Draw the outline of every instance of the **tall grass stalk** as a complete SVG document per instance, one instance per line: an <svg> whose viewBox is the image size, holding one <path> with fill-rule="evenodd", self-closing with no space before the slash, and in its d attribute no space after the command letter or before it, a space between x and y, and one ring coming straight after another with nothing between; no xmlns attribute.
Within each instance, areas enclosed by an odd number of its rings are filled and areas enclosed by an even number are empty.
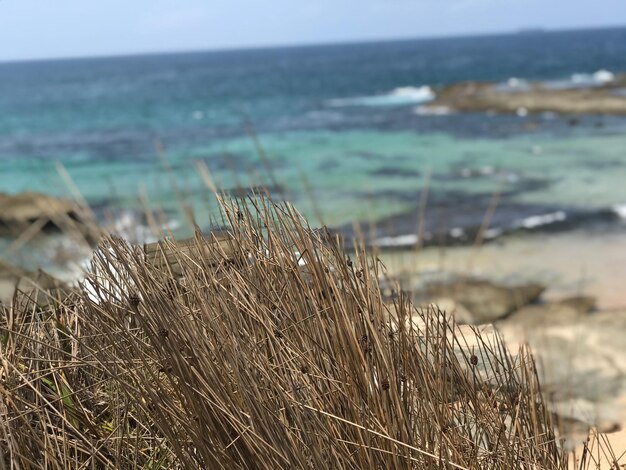
<svg viewBox="0 0 626 470"><path fill-rule="evenodd" d="M257 198L246 201L222 200L223 216L231 231L217 236L198 233L185 244L168 239L146 247L133 246L116 237L104 237L94 255L90 273L75 292L44 310L18 293L11 305L2 307L0 370L0 467L15 469L115 468L332 469L506 469L517 468L566 469L573 462L563 447L559 430L543 399L533 360L526 349L512 356L497 336L485 337L476 329L462 334L451 319L436 309L417 310L401 291L390 304L384 302L377 283L384 271L377 260L358 247L348 260L340 242L324 230L311 230L292 207ZM579 468L594 468L597 460L587 451Z"/></svg>

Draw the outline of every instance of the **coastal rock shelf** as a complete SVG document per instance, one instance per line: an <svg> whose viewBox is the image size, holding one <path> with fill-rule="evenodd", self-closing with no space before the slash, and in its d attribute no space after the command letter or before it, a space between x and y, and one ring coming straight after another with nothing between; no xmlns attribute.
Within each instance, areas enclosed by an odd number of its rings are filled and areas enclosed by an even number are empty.
<svg viewBox="0 0 626 470"><path fill-rule="evenodd" d="M422 107L434 111L446 108L462 112L485 112L516 113L523 116L529 113L549 112L578 115L591 114L626 115L626 73L615 77L608 81L591 86L552 87L549 82L525 82L515 81L510 85L504 86L500 83L471 81L455 84L439 90L434 101Z"/></svg>
<svg viewBox="0 0 626 470"><path fill-rule="evenodd" d="M76 227L77 223L82 224L78 206L71 201L33 192L25 192L14 195L0 193L0 236L19 235L25 230L35 226L40 230L62 230L69 227Z"/></svg>

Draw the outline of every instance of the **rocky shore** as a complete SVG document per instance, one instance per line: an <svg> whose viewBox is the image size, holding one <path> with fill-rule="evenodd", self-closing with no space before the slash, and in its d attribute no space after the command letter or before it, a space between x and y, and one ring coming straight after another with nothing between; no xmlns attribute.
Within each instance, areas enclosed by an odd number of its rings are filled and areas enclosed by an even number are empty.
<svg viewBox="0 0 626 470"><path fill-rule="evenodd" d="M413 259L411 276L405 277L391 265L390 274L394 281L398 280L403 290L410 293L415 305L426 308L433 305L452 316L460 325L476 326L487 335L502 334L513 353L520 344L529 344L538 359L545 389L552 399L556 413L578 424L583 435L587 425L593 424L603 431L615 431L626 422L626 407L620 407L619 402L626 394L625 367L626 357L621 346L626 325L626 308L608 308L597 303L593 295L586 293L554 296L545 279L511 282L475 275L468 271L465 275L430 281L415 269L424 260ZM40 270L30 271L0 261L0 303L10 304L16 291L26 295L42 309L66 302L73 291L71 286ZM44 220L49 230L63 230L63 224L54 225L53 220L73 219L74 205L44 196L18 196L20 210L13 209L3 212L5 226L18 220L27 228ZM180 274L174 253L187 253L190 242L145 244L143 251L148 262L176 276ZM395 284L387 285L381 280L388 302L393 305ZM226 239L217 236L216 241L227 256L232 249ZM408 259L406 251L401 257Z"/></svg>
<svg viewBox="0 0 626 470"><path fill-rule="evenodd" d="M551 112L561 114L581 115L588 114L626 115L626 74L615 76L610 75L607 79L590 86L573 86L557 87L545 82L527 82L512 78L507 84L488 82L479 82L473 81L457 83L437 90L436 99L422 108L434 113L445 109L463 112L481 112L516 113L523 116L529 113Z"/></svg>
<svg viewBox="0 0 626 470"><path fill-rule="evenodd" d="M97 228L90 218L89 210L70 200L55 197L35 192L24 192L16 195L0 193L0 237L8 237L12 238L25 237L31 238L40 233L62 232L68 234L77 234L92 244L97 238Z"/></svg>
<svg viewBox="0 0 626 470"><path fill-rule="evenodd" d="M590 234L582 232L546 236L540 235L510 239L503 245L488 245L479 249L458 247L443 249L427 249L420 251L384 252L379 255L403 290L410 293L415 304L422 307L434 306L455 318L461 331L479 331L483 338L502 336L511 353L523 345L529 345L538 362L543 390L550 396L554 411L580 432L576 438L582 436L589 422L606 432L614 432L624 427L626 420L625 342L626 302L620 286L626 274L621 268L624 237L622 231L611 234ZM384 291L391 299L394 295L392 281Z"/></svg>
<svg viewBox="0 0 626 470"><path fill-rule="evenodd" d="M507 348L514 356L523 344L530 347L536 359L544 393L549 397L552 411L567 424L571 439L568 445L574 446L580 443L592 424L601 433L615 433L622 430L626 419L626 367L626 352L623 347L623 332L626 325L626 308L606 310L599 310L593 297L583 295L551 300L542 296L546 287L536 283L510 284L498 283L476 278L467 278L429 284L412 294L415 304L422 309L434 308L452 316L458 324L454 328L469 338L476 333L484 340L496 342L498 337L502 337ZM469 343L458 347L471 350L473 344ZM620 449L625 445L621 441L617 444ZM419 324L419 316L415 316Z"/></svg>

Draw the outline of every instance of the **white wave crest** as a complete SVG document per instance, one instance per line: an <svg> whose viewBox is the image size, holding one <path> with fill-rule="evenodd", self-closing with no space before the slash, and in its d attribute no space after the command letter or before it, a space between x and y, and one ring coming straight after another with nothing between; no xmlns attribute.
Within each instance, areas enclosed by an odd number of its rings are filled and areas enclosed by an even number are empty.
<svg viewBox="0 0 626 470"><path fill-rule="evenodd" d="M572 74L571 80L573 83L586 85L585 84L603 85L614 81L615 75L611 72L603 69L599 70L592 74Z"/></svg>
<svg viewBox="0 0 626 470"><path fill-rule="evenodd" d="M407 235L394 236L396 237L389 236L380 238L375 241L375 244L380 247L397 247L410 246L414 245L418 242L419 238L416 234L405 234Z"/></svg>
<svg viewBox="0 0 626 470"><path fill-rule="evenodd" d="M499 228L495 227L494 228L490 228L485 231L483 235L484 240L485 239L493 239L503 234L503 230Z"/></svg>
<svg viewBox="0 0 626 470"><path fill-rule="evenodd" d="M521 92L528 91L531 87L530 83L527 80L515 77L511 77L505 82L497 84L496 88L498 91L510 93L517 92Z"/></svg>
<svg viewBox="0 0 626 470"><path fill-rule="evenodd" d="M603 86L615 81L615 76L612 72L602 69L590 74L586 73L575 73L567 80L553 80L544 82L543 86L548 89L556 90L582 88L590 88Z"/></svg>
<svg viewBox="0 0 626 470"><path fill-rule="evenodd" d="M398 106L414 104L425 103L433 100L436 95L428 85L418 87L413 87L409 86L396 88L388 93L381 95L331 99L326 102L326 105L332 107L346 107L369 106L375 107L380 106Z"/></svg>
<svg viewBox="0 0 626 470"><path fill-rule="evenodd" d="M462 228L458 228L458 227L450 230L450 236L454 238L461 238L465 236L465 232Z"/></svg>
<svg viewBox="0 0 626 470"><path fill-rule="evenodd" d="M613 212L617 214L620 219L626 219L626 204L616 204L612 206L612 208Z"/></svg>
<svg viewBox="0 0 626 470"><path fill-rule="evenodd" d="M544 225L552 224L553 223L566 220L567 214L563 211L559 211L555 212L541 215L531 216L521 220L515 225L528 229L532 229Z"/></svg>

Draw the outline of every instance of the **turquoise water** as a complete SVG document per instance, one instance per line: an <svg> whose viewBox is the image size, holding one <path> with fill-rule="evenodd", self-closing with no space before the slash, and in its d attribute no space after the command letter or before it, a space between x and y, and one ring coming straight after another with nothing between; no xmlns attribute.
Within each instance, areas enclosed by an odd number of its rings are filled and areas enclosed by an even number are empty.
<svg viewBox="0 0 626 470"><path fill-rule="evenodd" d="M35 190L58 195L69 195L67 183L59 176L56 165L62 163L83 196L100 211L105 207L117 213L140 207L139 194L145 194L152 204L162 207L180 234L190 230L179 210L181 198L194 207L199 225L207 227L216 205L195 170L197 161L207 166L219 187L237 194L240 188L269 185L275 197L287 197L316 225L316 205L325 224L339 229L355 221L375 221L387 226L384 236L403 235L413 224L422 189L428 184L430 232L459 228L470 231L482 221L482 216L493 193L501 193L501 205L492 224L513 229L529 217L562 212L593 221L595 212L612 211L626 200L626 118L584 115L573 122L570 117L547 114L521 117L483 114L427 115L419 108L442 86L464 80L505 81L512 77L570 83L573 74L591 74L598 70L626 71L626 28L618 29L277 49L0 64L0 192ZM263 161L247 126L252 125L266 157ZM164 145L166 165L156 152L157 141Z"/></svg>
<svg viewBox="0 0 626 470"><path fill-rule="evenodd" d="M422 135L411 132L377 132L352 130L343 132L309 131L275 134L262 134L259 138L272 172L259 160L253 141L244 136L186 149L184 153L165 152L167 164L172 168L181 194L201 212L206 198L206 187L196 172L195 162L204 162L211 170L219 188L230 188L279 184L289 199L308 216L314 215L312 200L320 207L326 224L339 225L353 219L372 220L413 210L419 202L419 192L426 184L436 192L457 191L480 194L513 189L527 182L542 182L545 186L521 191L511 199L536 204L599 208L626 203L626 134L557 137L542 135L523 135L501 139L472 139L455 137L441 133ZM140 189L144 186L152 202L175 214L179 205L171 187L170 175L155 151L154 158L144 161L89 162L81 159L65 161L64 165L85 199L97 203L104 200L117 207L137 207ZM68 194L67 187L52 161L17 160L12 163L11 189L17 191L41 188L50 193L61 195ZM312 194L302 190L307 182Z"/></svg>

